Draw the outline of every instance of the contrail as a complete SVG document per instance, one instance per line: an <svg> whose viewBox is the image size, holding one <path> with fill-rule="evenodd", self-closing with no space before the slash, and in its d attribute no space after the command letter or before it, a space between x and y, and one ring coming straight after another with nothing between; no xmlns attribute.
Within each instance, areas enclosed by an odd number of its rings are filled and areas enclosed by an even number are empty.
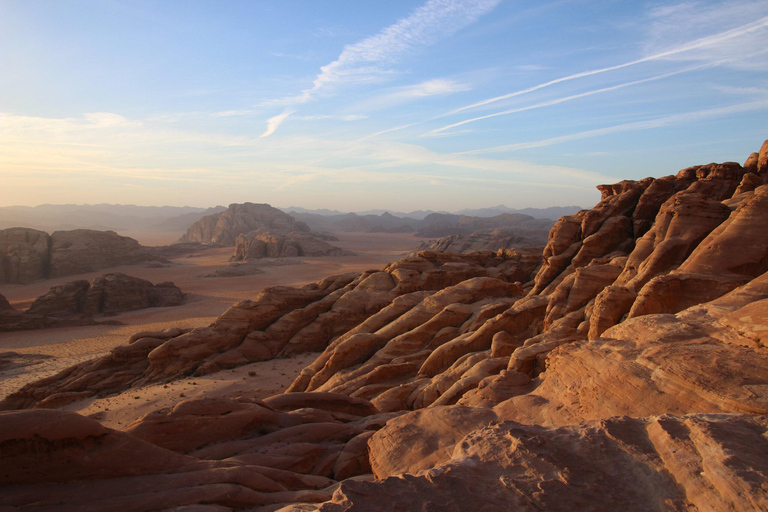
<svg viewBox="0 0 768 512"><path fill-rule="evenodd" d="M511 151L551 146L556 144L616 133L644 130L677 124L693 122L701 120L730 114L768 109L768 100L759 101L739 104L723 107L672 115L644 121L640 121L580 132L576 133L532 142L512 144L488 148L454 153L455 154L478 154Z"/></svg>
<svg viewBox="0 0 768 512"><path fill-rule="evenodd" d="M768 15L758 20L718 34L701 38L672 49L636 60L617 65L578 73L566 76L525 89L488 99L463 107L453 110L441 115L441 117L455 114L463 111L532 92L560 83L624 68L647 62L656 60L722 42L754 32L768 26Z"/></svg>
<svg viewBox="0 0 768 512"><path fill-rule="evenodd" d="M721 62L691 67L685 69L613 86L603 88L543 102L528 106L498 112L458 122L427 132L422 136L427 136L439 133L452 128L477 121L494 117L516 113L554 105L600 93L616 90L634 85L645 83L662 79L688 72L717 66Z"/></svg>

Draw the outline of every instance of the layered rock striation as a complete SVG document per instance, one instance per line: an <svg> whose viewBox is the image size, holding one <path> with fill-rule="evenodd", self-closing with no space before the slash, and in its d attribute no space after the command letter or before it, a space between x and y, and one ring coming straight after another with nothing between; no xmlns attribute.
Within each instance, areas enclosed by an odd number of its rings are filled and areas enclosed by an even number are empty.
<svg viewBox="0 0 768 512"><path fill-rule="evenodd" d="M237 303L207 328L138 334L108 355L25 387L0 403L4 410L54 406L87 395L106 395L154 381L213 372L251 362L311 351L322 351L285 393L260 402L245 398L228 402L189 402L148 415L122 433L100 432L162 452L170 482L187 482L191 466L205 485L233 470L215 464L237 464L244 480L219 479L203 501L188 484L175 483L163 508L204 502L222 511L272 504L263 510L301 511L454 510L762 510L768 508L768 290L768 142L745 162L694 166L671 176L599 186L604 197L594 208L561 218L553 227L543 253L506 250L460 254L423 252L374 271L336 276L299 289L280 287L265 290L255 300ZM87 482L96 497L78 499L94 507L105 488L120 488L133 463L123 462L104 475L36 476L21 472L1 504L20 507L32 504L32 485L54 481L61 498L74 488L62 481ZM19 458L8 463L30 467L43 464L45 449L26 450L15 424L42 424L35 410L0 413ZM295 483L300 495L266 487L249 471L267 472ZM92 445L73 434L66 443L55 444L51 433L41 433L34 442L80 449ZM76 416L66 419L89 431L100 427ZM155 467L140 474L160 474Z"/></svg>

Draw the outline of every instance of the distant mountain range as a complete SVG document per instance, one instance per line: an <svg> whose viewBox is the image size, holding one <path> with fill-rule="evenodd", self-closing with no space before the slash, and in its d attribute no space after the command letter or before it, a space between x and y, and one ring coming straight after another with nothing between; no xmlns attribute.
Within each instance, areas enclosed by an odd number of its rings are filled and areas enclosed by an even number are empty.
<svg viewBox="0 0 768 512"><path fill-rule="evenodd" d="M493 217L507 213L511 214L516 213L527 215L539 219L545 219L558 220L561 216L572 214L585 208L578 206L561 206L542 208L530 208L516 209L501 205L478 209L465 209L455 212L420 210L409 212L399 212L388 210L370 210L354 213L354 215L365 217L370 216L381 216L385 213L395 217L422 220L432 214L450 214L462 216L487 217ZM286 208L277 208L287 213L309 214L329 217L336 216L350 215L350 213L336 210L320 209L312 210L293 206Z"/></svg>
<svg viewBox="0 0 768 512"><path fill-rule="evenodd" d="M44 204L36 207L20 206L0 207L0 229L15 227L26 227L51 232L59 230L86 229L119 231L132 230L165 231L184 231L192 224L204 216L226 210L223 206L208 208L191 207L116 205L107 204L81 205L70 204L60 205Z"/></svg>
<svg viewBox="0 0 768 512"><path fill-rule="evenodd" d="M106 204L82 205L70 204L58 205L47 204L33 207L23 206L0 207L0 229L12 227L26 227L51 232L59 230L86 229L121 231L137 230L182 233L203 217L227 210L223 205L210 208L193 207L116 205ZM520 214L538 219L549 219L553 221L564 215L572 214L581 209L577 206L515 209L501 205L493 207L478 209L466 209L454 213L419 210L407 213L378 210L350 213L327 209L312 210L299 207L278 208L283 211L306 223L315 231L344 232L362 231L367 232L412 232L422 236L445 236L440 233L455 233L461 217L484 218L497 217L501 215Z"/></svg>

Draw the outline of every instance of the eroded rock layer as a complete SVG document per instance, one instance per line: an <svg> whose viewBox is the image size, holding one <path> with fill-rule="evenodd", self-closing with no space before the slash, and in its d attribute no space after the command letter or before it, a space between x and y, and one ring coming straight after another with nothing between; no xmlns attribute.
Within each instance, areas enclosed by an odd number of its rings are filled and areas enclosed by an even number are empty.
<svg viewBox="0 0 768 512"><path fill-rule="evenodd" d="M265 400L189 401L148 415L119 433L77 416L60 418L65 425L79 425L66 441L42 427L41 410L0 413L13 467L34 467L78 449L85 453L119 438L122 445L157 454L157 466L122 462L103 475L79 469L66 477L54 465L38 476L4 470L10 491L0 504L40 511L76 499L80 510L103 510L108 488L124 499L132 494L160 509L202 503L206 510L334 511L357 510L765 510L768 506L768 214L767 144L745 162L694 166L671 176L600 186L603 198L595 207L558 220L542 253L506 251L457 254L424 252L376 271L338 276L301 288L269 288L253 301L237 303L208 328L137 334L107 357L71 368L59 375L30 385L1 402L4 409L52 407L86 396L109 394L153 381L218 370L256 361L311 351L321 352L285 393ZM55 481L50 501L38 504L35 486ZM74 498L72 479L94 491ZM35 434L31 439L17 425L26 423ZM152 485L171 481L161 493Z"/></svg>

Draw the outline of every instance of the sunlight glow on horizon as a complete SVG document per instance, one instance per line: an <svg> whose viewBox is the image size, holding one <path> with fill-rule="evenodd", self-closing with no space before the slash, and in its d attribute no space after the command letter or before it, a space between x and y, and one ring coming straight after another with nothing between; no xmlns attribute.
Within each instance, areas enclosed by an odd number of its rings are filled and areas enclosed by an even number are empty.
<svg viewBox="0 0 768 512"><path fill-rule="evenodd" d="M45 10L23 0L0 0L0 61L7 72L0 79L0 206L75 203L199 206L251 202L353 211L373 209L450 211L501 204L516 208L596 203L597 184L671 174L696 163L744 159L768 137L768 4L763 1L664 1L649 7L625 0L609 5L551 1L530 8L508 0L411 0L395 3L344 2L322 7L306 0L229 3L195 0L184 3L142 0L94 4L84 0L49 4Z"/></svg>

